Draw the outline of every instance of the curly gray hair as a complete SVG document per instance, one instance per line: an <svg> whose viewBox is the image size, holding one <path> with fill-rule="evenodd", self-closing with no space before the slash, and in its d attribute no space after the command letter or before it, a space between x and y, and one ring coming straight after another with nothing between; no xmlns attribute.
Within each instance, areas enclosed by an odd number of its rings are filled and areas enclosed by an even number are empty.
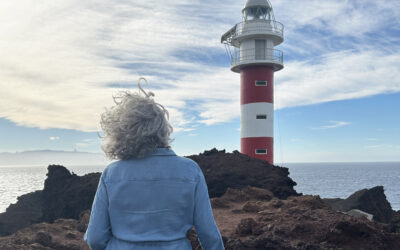
<svg viewBox="0 0 400 250"><path fill-rule="evenodd" d="M131 93L127 91L121 91L113 98L116 105L108 109L102 114L100 123L104 134L102 148L108 158L113 159L125 160L133 158L143 158L158 147L169 147L171 140L169 137L173 130L172 126L168 122L169 116L168 111L161 105L155 102L150 96L145 93L145 98L136 93Z"/></svg>

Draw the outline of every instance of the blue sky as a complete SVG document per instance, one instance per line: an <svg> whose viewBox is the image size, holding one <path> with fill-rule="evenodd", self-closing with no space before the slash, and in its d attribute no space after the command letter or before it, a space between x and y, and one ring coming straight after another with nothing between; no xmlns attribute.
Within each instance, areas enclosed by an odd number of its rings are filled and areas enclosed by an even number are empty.
<svg viewBox="0 0 400 250"><path fill-rule="evenodd" d="M184 155L195 154L214 147L231 151L240 148L239 74L229 71L229 59L220 40L222 34L241 20L241 9L246 1L188 1L184 0L158 1L126 0L86 2L74 0L60 1L44 0L39 2L31 0L15 1L8 0L0 2L0 152L9 152L44 149L100 152L99 127L99 116L112 102L111 96L121 89L136 91L136 80L143 75L149 82L148 88L156 94L155 100L165 105L171 113L171 121L175 129L173 147L177 153ZM302 1L272 0L276 19L285 25L285 42L277 48L284 52L285 68L275 74L275 162L354 161L400 161L400 2L396 0L376 1L359 0L345 1L328 0L324 1L306 0Z"/></svg>

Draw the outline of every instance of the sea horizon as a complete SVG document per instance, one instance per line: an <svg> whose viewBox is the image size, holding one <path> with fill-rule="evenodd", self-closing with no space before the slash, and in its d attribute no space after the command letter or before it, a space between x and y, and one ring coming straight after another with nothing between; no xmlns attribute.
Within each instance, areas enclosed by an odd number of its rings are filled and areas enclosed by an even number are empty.
<svg viewBox="0 0 400 250"><path fill-rule="evenodd" d="M400 161L331 161L333 162L328 161L324 162L325 161L322 161L318 162L279 162L272 164L279 167L286 167L283 165L288 164L360 164L364 163L369 164L378 163L400 163ZM48 167L50 165L61 165L65 167L71 166L74 167L93 166L97 166L101 164L66 164L60 163L38 164L1 164L0 162L0 167L39 167L44 166ZM110 163L103 165L106 166ZM186 157L188 156L184 156L182 157Z"/></svg>

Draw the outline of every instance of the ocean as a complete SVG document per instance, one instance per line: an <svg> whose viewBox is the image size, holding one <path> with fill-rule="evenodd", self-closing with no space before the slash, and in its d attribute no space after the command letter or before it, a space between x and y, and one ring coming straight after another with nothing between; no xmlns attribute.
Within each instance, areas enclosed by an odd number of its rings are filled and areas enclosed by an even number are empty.
<svg viewBox="0 0 400 250"><path fill-rule="evenodd" d="M295 163L277 164L289 168L290 176L297 184L295 187L296 191L305 194L318 195L323 198L345 198L357 191L364 188L370 188L379 185L384 186L386 196L391 204L393 209L400 210L400 162L381 162L377 163ZM18 196L37 190L43 189L44 181L46 178L47 166L0 166L0 213L5 211L10 204L16 202ZM68 166L69 170L79 175L94 172L101 172L106 166Z"/></svg>
<svg viewBox="0 0 400 250"><path fill-rule="evenodd" d="M290 177L298 184L295 187L296 191L305 194L319 195L322 198L346 198L358 190L366 188L371 188L377 186L383 186L385 191L386 196L391 205L394 210L400 210L400 162L364 162L362 163L291 163L283 164L283 166L288 167L290 172Z"/></svg>

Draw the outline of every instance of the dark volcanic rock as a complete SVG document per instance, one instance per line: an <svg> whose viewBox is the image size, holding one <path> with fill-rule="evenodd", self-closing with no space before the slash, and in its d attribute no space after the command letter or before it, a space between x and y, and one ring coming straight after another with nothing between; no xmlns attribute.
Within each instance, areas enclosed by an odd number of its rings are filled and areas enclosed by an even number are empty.
<svg viewBox="0 0 400 250"><path fill-rule="evenodd" d="M45 223L34 224L19 231L9 236L4 237L0 237L0 250L31 250L35 249L46 250L89 250L89 248L83 240L83 233L78 230L79 221L71 219L58 219L51 224Z"/></svg>
<svg viewBox="0 0 400 250"><path fill-rule="evenodd" d="M371 214L375 217L372 218L378 222L389 223L400 216L393 210L389 202L388 202L384 193L384 188L381 186L377 186L370 189L363 189L356 192L345 199L324 199L325 202L335 209L339 211L345 212L349 211L353 209L358 209Z"/></svg>
<svg viewBox="0 0 400 250"><path fill-rule="evenodd" d="M225 249L400 249L400 234L391 232L389 227L376 222L371 222L364 218L356 218L336 211L326 204L317 196L293 196L283 200L266 196L254 198L254 193L264 192L252 186L241 190L231 190L221 197L212 199L212 203L225 203L225 207L213 207L214 217L225 240ZM257 209L247 209L247 204L253 204ZM235 201L235 197L243 198ZM196 241L191 244L196 247Z"/></svg>
<svg viewBox="0 0 400 250"><path fill-rule="evenodd" d="M289 173L287 168L279 167L271 165L267 162L262 160L252 158L244 154L238 152L230 153L226 153L225 150L219 151L215 148L198 155L193 155L187 157L198 163L204 174L207 182L210 197L218 197L224 194L228 188L241 189L247 186L251 186L268 189L277 197L283 199L297 194L293 187L297 184L292 179L288 177Z"/></svg>
<svg viewBox="0 0 400 250"><path fill-rule="evenodd" d="M79 219L79 215L84 211L91 208L92 203L97 187L100 173L94 173L83 176L78 176L69 172L65 167L57 165L49 165L47 176L43 191L36 191L22 196L18 198L18 202L9 206L5 213L0 214L0 235L2 236L11 234L20 229L35 223L46 222L52 222L58 218L75 219Z"/></svg>
<svg viewBox="0 0 400 250"><path fill-rule="evenodd" d="M0 213L0 236L8 235L20 229L35 223L41 222L42 215L42 191L36 191L31 193L20 196L16 204L11 204L7 209L5 213Z"/></svg>
<svg viewBox="0 0 400 250"><path fill-rule="evenodd" d="M56 219L61 218L74 219L78 219L80 214L84 211L91 208L93 200L97 187L100 176L100 173L95 173L79 176L70 173L65 167L57 165L50 165L48 168L48 173L42 195L43 197L43 211L42 222L52 222Z"/></svg>

